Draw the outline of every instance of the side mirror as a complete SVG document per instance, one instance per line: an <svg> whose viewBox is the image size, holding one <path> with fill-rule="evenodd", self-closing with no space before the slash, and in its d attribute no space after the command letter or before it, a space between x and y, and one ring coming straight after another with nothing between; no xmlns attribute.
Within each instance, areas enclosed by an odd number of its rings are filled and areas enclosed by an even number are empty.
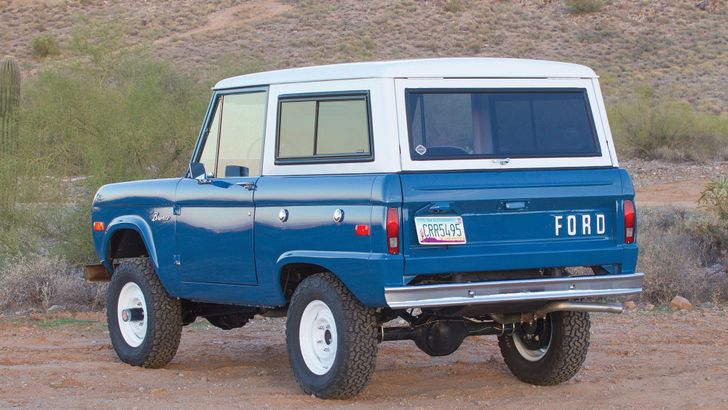
<svg viewBox="0 0 728 410"><path fill-rule="evenodd" d="M203 163L196 162L190 162L188 173L190 178L196 179L200 184L205 184L212 182L207 177L206 171Z"/></svg>
<svg viewBox="0 0 728 410"><path fill-rule="evenodd" d="M188 173L190 178L197 179L205 179L206 177L206 171L204 165L204 164L197 162L191 162L189 165Z"/></svg>

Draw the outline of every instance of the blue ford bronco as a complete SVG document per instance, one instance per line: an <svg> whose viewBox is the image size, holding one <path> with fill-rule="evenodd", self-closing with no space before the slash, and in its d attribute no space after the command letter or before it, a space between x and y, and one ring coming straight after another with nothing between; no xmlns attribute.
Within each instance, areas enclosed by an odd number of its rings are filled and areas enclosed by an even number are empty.
<svg viewBox="0 0 728 410"><path fill-rule="evenodd" d="M427 355L440 356L455 352L467 336L495 335L507 367L523 382L546 386L566 381L576 374L586 357L590 334L589 312L621 312L622 306L607 299L641 292L643 274L636 272L634 188L627 173L619 167L596 73L581 65L532 60L465 58L358 63L272 71L224 79L215 86L187 172L182 177L103 185L93 200L92 233L100 264L86 267L87 280L109 281L107 313L111 342L120 359L130 365L156 368L168 364L178 349L182 328L201 317L223 330L243 327L254 315L286 317L287 352L294 376L304 392L323 398L350 398L365 388L373 372L379 342L411 339Z"/></svg>

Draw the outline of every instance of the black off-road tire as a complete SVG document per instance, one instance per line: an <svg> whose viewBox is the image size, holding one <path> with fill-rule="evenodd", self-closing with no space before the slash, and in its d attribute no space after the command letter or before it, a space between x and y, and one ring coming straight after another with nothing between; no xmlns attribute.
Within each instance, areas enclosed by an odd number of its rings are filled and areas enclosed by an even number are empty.
<svg viewBox="0 0 728 410"><path fill-rule="evenodd" d="M364 307L339 280L330 273L320 273L307 278L296 288L290 303L286 326L287 350L290 364L297 382L304 392L325 399L344 399L353 397L363 390L370 380L374 370L378 346L378 338L377 323L374 310ZM324 302L331 311L336 325L337 337L337 351L331 368L322 375L317 375L309 369L303 357L299 336L302 316L308 304L316 300Z"/></svg>
<svg viewBox="0 0 728 410"><path fill-rule="evenodd" d="M112 344L118 356L122 361L131 365L149 368L161 368L170 362L176 354L180 342L182 326L182 308L180 300L170 297L163 287L155 271L148 258L137 258L126 260L120 264L113 274L108 290L107 303L107 321ZM117 309L120 292L129 281L135 283L141 290L144 296L147 311L145 317L147 321L146 333L141 344L135 347L127 343L122 334L119 326Z"/></svg>
<svg viewBox="0 0 728 410"><path fill-rule="evenodd" d="M498 338L499 346L506 365L517 378L524 382L536 385L554 385L562 383L572 378L580 369L587 355L590 338L590 321L589 314L585 312L555 312L548 315L551 321L551 338L549 347L544 356L536 361L529 361L520 353L514 343L514 335L503 335Z"/></svg>

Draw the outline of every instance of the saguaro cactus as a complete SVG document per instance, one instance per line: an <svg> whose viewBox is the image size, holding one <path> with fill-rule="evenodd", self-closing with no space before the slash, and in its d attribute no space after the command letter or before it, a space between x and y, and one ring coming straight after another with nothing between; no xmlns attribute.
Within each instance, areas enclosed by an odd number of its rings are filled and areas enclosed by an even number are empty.
<svg viewBox="0 0 728 410"><path fill-rule="evenodd" d="M6 56L0 62L0 193L2 197L0 203L0 212L7 213L13 210L17 191L16 170L14 158L18 144L18 116L20 96L20 83L21 79L20 70L16 59L10 56Z"/></svg>

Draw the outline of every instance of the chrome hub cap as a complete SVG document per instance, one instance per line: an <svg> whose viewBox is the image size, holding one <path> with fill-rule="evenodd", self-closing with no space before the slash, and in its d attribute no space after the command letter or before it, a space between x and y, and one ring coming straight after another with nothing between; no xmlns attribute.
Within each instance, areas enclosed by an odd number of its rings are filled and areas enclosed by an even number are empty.
<svg viewBox="0 0 728 410"><path fill-rule="evenodd" d="M133 282L128 282L122 289L119 295L117 306L117 311L118 325L122 336L127 344L132 347L137 347L142 344L146 335L147 327L147 322L146 318L147 308L145 299L141 290L137 284Z"/></svg>
<svg viewBox="0 0 728 410"><path fill-rule="evenodd" d="M332 313L328 306L323 302L319 300L314 300L307 305L301 317L299 328L299 342L303 359L306 365L311 372L317 375L324 375L329 371L333 364L336 357L337 347L337 331L335 321Z"/></svg>

